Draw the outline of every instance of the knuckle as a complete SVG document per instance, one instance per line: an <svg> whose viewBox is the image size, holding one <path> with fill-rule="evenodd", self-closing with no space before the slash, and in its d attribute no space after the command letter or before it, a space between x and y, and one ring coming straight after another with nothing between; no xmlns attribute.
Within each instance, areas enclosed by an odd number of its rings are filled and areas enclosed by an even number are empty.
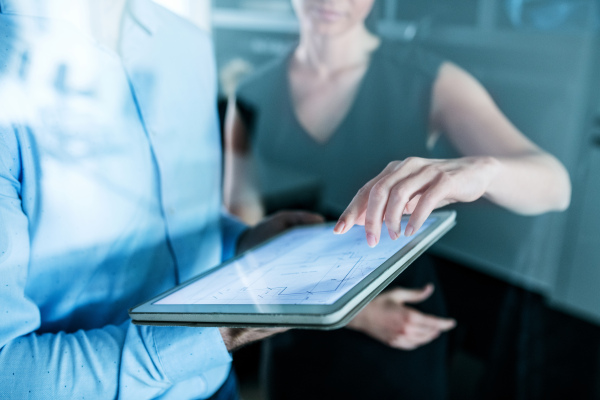
<svg viewBox="0 0 600 400"><path fill-rule="evenodd" d="M376 229L377 227L376 219L375 219L368 216L367 217L365 220L365 224L364 224L366 232L372 234L376 234L378 230Z"/></svg>
<svg viewBox="0 0 600 400"><path fill-rule="evenodd" d="M393 219L395 219L395 218L392 214L391 210L388 208L384 214L384 217L386 225L390 228L392 223L393 223Z"/></svg>
<svg viewBox="0 0 600 400"><path fill-rule="evenodd" d="M408 195L406 191L403 187L397 186L396 186L391 190L390 197L392 199L400 203L405 203L409 201Z"/></svg>
<svg viewBox="0 0 600 400"><path fill-rule="evenodd" d="M420 199L419 202L426 206L431 207L435 206L436 203L444 196L444 192L442 192L435 190L430 190L423 194Z"/></svg>
<svg viewBox="0 0 600 400"><path fill-rule="evenodd" d="M444 172L436 165L432 164L429 164L423 167L423 171L434 176L439 176L439 175Z"/></svg>
<svg viewBox="0 0 600 400"><path fill-rule="evenodd" d="M377 182L372 188L369 195L376 199L380 199L385 198L387 194L387 190L384 183L381 181Z"/></svg>
<svg viewBox="0 0 600 400"><path fill-rule="evenodd" d="M404 160L404 165L411 166L417 166L421 164L422 160L421 158L417 157L409 157Z"/></svg>
<svg viewBox="0 0 600 400"><path fill-rule="evenodd" d="M424 204L427 204L435 200L435 194L429 191L421 195L420 202Z"/></svg>
<svg viewBox="0 0 600 400"><path fill-rule="evenodd" d="M365 194L365 193L369 191L368 186L364 186L360 188L354 198L355 199L359 198Z"/></svg>
<svg viewBox="0 0 600 400"><path fill-rule="evenodd" d="M439 170L436 176L438 185L445 187L451 184L452 184L453 178L448 172Z"/></svg>

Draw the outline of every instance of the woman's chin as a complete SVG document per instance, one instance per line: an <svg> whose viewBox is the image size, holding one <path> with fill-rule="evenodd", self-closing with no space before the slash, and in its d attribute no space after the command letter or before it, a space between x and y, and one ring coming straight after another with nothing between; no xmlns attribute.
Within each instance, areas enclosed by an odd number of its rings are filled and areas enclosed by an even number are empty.
<svg viewBox="0 0 600 400"><path fill-rule="evenodd" d="M341 35L351 30L352 27L345 24L333 23L329 23L321 21L313 21L310 25L310 32L318 35L327 36L336 36Z"/></svg>

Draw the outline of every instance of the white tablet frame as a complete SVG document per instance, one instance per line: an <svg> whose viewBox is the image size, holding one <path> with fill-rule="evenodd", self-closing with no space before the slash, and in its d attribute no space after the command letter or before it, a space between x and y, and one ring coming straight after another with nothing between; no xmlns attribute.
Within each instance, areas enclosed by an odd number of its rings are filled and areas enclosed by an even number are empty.
<svg viewBox="0 0 600 400"><path fill-rule="evenodd" d="M134 324L143 325L176 326L258 327L288 327L312 329L336 329L345 325L367 304L412 263L417 258L456 224L456 211L437 211L430 215L438 219L425 229L418 231L414 239L377 268L331 305L255 304L237 305L159 305L154 303L205 276L229 264L246 253L242 254L159 295L129 310L129 314Z"/></svg>

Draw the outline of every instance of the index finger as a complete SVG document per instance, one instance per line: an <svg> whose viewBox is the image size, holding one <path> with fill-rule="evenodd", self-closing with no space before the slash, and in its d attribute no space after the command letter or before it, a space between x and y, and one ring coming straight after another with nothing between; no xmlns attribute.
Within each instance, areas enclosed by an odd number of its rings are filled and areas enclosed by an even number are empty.
<svg viewBox="0 0 600 400"><path fill-rule="evenodd" d="M364 223L364 218L366 211L366 206L368 202L369 184L363 186L355 196L339 218L334 228L334 233L339 234L344 234L356 224Z"/></svg>
<svg viewBox="0 0 600 400"><path fill-rule="evenodd" d="M334 233L339 234L344 234L356 224L364 224L364 220L366 213L370 192L372 188L383 176L387 175L388 171L393 167L391 162L383 171L364 185L357 193L340 217L334 229Z"/></svg>

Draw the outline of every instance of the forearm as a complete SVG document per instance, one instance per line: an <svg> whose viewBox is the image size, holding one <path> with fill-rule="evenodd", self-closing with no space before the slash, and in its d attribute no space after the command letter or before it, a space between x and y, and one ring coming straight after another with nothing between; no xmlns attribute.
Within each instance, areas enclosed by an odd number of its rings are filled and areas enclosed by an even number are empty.
<svg viewBox="0 0 600 400"><path fill-rule="evenodd" d="M34 333L16 338L8 342L0 351L0 388L10 398L51 398L55 399L88 398L155 398L174 384L182 381L229 362L229 357L222 342L220 351L205 346L218 346L220 340L217 329L207 332L198 329L195 334L183 330L193 328L171 328L139 327L128 322L118 326L112 326L86 331L38 335ZM166 344L169 329L180 329L179 334L170 335L171 342ZM205 382L205 392L210 396L211 382ZM180 351L182 346L186 347L185 351Z"/></svg>
<svg viewBox="0 0 600 400"><path fill-rule="evenodd" d="M80 331L70 334L63 333L38 335L33 333L15 338L4 345L0 352L0 386L5 394L10 394L9 398L51 398L55 399L82 398L116 398L118 386L118 378L121 361L120 351L125 341L125 329L113 326L104 329L86 332Z"/></svg>
<svg viewBox="0 0 600 400"><path fill-rule="evenodd" d="M561 211L566 209L570 203L571 189L569 174L560 162L550 155L542 151L528 155L509 157L496 157L490 158L494 164L495 174L488 187L484 196L493 202L514 212L525 215L533 215L551 211Z"/></svg>
<svg viewBox="0 0 600 400"><path fill-rule="evenodd" d="M224 198L225 205L232 214L238 217L245 223L249 225L255 225L266 215L258 189L256 167L252 156L250 139L245 124L237 108L235 99L230 99L226 118L225 151Z"/></svg>
<svg viewBox="0 0 600 400"><path fill-rule="evenodd" d="M495 203L519 214L533 215L549 211L563 210L569 206L571 188L569 176L562 164L554 157L540 149L517 129L500 110L484 87L470 75L454 65L446 63L441 69L435 85L431 119L433 128L445 133L450 141L460 154L484 160L483 168L492 171L486 176L479 176L486 182L484 196Z"/></svg>
<svg viewBox="0 0 600 400"><path fill-rule="evenodd" d="M256 225L265 215L264 208L257 187L257 181L254 163L249 154L237 154L233 151L227 153L227 166L225 176L225 186L224 201L226 206L230 213L238 217L245 223L249 225Z"/></svg>

